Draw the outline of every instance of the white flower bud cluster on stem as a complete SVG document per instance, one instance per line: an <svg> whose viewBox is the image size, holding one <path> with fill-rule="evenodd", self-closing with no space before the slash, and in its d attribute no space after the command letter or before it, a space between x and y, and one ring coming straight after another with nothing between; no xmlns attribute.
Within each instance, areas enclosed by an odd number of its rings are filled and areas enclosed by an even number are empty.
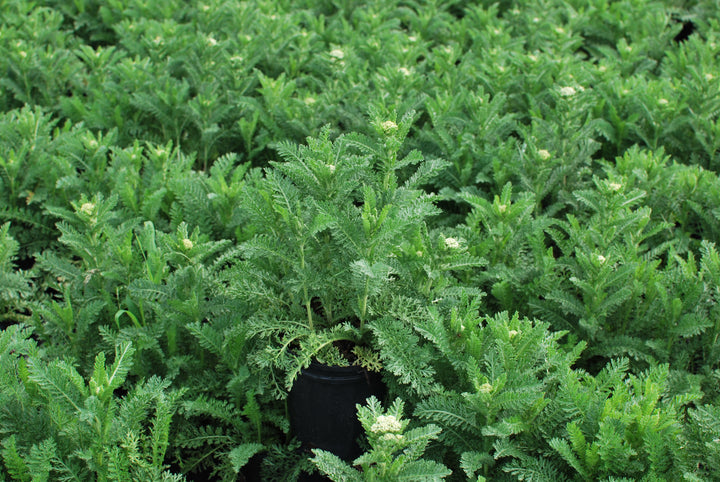
<svg viewBox="0 0 720 482"><path fill-rule="evenodd" d="M80 210L83 213L87 215L92 215L95 208L95 204L90 202L86 202L81 205Z"/></svg>
<svg viewBox="0 0 720 482"><path fill-rule="evenodd" d="M371 427L371 432L376 433L394 433L402 431L402 426L399 420L393 415L381 415L376 418L375 423Z"/></svg>
<svg viewBox="0 0 720 482"><path fill-rule="evenodd" d="M397 125L394 121L388 120L384 122L383 121L382 126L383 130L387 133L389 133L393 132L398 129Z"/></svg>
<svg viewBox="0 0 720 482"><path fill-rule="evenodd" d="M457 239L452 237L447 237L449 238L445 238L445 243L446 247L452 249L456 249L460 248L460 244L458 240Z"/></svg>

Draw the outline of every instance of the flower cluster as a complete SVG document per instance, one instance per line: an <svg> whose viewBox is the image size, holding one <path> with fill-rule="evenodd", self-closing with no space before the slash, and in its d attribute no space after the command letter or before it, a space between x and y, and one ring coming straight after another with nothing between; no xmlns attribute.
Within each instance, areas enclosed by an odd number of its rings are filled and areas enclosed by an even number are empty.
<svg viewBox="0 0 720 482"><path fill-rule="evenodd" d="M379 415L376 419L375 423L371 427L371 431L374 433L396 433L402 431L402 426L399 420L393 415Z"/></svg>

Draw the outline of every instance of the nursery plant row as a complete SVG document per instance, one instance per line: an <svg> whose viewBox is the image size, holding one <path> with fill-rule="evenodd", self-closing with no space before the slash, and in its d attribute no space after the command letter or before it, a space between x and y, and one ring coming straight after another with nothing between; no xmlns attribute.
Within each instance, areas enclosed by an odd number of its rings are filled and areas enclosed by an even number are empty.
<svg viewBox="0 0 720 482"><path fill-rule="evenodd" d="M146 2L139 0L1 1L0 7L0 481L263 480L711 481L720 479L720 6L715 0L380 0ZM352 377L365 387L341 404L332 391ZM345 381L315 386L335 372Z"/></svg>

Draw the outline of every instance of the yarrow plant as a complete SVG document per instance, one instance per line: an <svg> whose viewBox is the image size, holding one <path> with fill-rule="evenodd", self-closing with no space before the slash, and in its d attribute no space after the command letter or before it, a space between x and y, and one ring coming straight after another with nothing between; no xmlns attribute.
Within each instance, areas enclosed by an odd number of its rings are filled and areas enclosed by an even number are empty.
<svg viewBox="0 0 720 482"><path fill-rule="evenodd" d="M449 469L436 461L422 458L423 454L431 441L436 440L441 430L433 424L409 429L410 421L402 418L404 406L403 400L397 398L385 412L376 397L370 397L365 406L357 405L358 417L367 435L369 450L349 464L329 452L317 449L313 449L314 456L311 460L320 470L332 480L337 482L360 481L393 482L399 480L418 481L441 480L452 474Z"/></svg>
<svg viewBox="0 0 720 482"><path fill-rule="evenodd" d="M428 217L438 213L433 197L418 188L446 165L438 160L425 161L415 150L401 157L402 141L409 131L413 116L411 112L398 123L375 116L379 140L351 133L330 141L330 131L326 128L319 138L309 138L306 147L285 143L278 147L283 162L273 162L262 180L246 191L244 202L248 217L256 222L257 230L254 236L239 247L243 260L228 272L229 282L237 294L257 307L251 322L251 334L271 342L257 356L259 365L284 371L283 382L277 385L279 392L290 387L296 375L314 359L329 364L347 365L362 352L339 352L342 344L366 345L371 337L367 325L379 315L377 305L400 293L395 277L400 271L397 255L402 244L415 237ZM415 171L403 180L405 170Z"/></svg>
<svg viewBox="0 0 720 482"><path fill-rule="evenodd" d="M427 423L442 428L421 457L446 465L458 480L720 480L720 288L720 176L718 0L581 0L505 1L459 2L372 0L350 9L347 2L205 1L124 2L6 0L0 9L0 320L0 480L238 480L251 457L263 451L262 480L293 480L310 462L293 442L283 400L294 375L310 362L381 370L390 400L404 399L408 420L381 408L366 434L378 451L403 446L414 427ZM417 456L407 447L348 475L365 477Z"/></svg>

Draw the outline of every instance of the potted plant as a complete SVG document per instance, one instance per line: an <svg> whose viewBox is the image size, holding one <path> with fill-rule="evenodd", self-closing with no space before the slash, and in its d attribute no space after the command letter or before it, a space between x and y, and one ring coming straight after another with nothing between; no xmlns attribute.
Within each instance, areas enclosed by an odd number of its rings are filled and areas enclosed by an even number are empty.
<svg viewBox="0 0 720 482"><path fill-rule="evenodd" d="M243 201L250 237L238 247L240 261L232 267L230 287L252 305L256 313L247 321L249 334L259 343L253 359L270 378L269 382L279 397L289 394L289 410L293 431L299 439L347 458L357 456L355 440L361 433L354 407L378 390L371 370L379 368L379 356L373 351L371 326L383 301L401 294L397 283L399 247L418 234L427 218L439 213L434 196L423 191L420 187L447 165L440 160L425 160L416 150L402 157L399 151L412 123L412 112L398 121L377 116L371 121L378 136L374 139L357 134L341 135L332 141L327 127L318 138L308 138L306 145L281 144L276 148L284 160L270 163L264 174L248 184ZM321 421L301 412L307 407L321 411ZM348 446L330 440L339 435L350 441ZM339 392L347 389L351 393L344 402ZM353 428L343 427L341 420L353 422ZM324 425L333 433L320 436ZM304 429L301 420L309 422Z"/></svg>

